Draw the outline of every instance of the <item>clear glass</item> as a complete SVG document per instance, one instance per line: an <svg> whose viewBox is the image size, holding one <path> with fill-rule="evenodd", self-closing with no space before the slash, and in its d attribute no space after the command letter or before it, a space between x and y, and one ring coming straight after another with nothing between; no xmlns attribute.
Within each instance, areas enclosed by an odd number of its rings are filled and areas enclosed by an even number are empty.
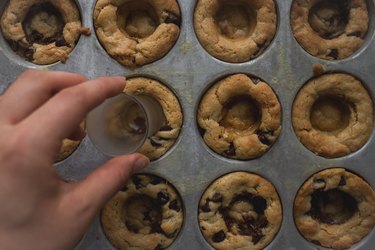
<svg viewBox="0 0 375 250"><path fill-rule="evenodd" d="M122 93L114 97L108 99L102 104L89 113L87 117L87 133L94 145L103 153L110 156L116 156L134 153L144 144L146 139L151 136L163 126L165 121L163 111L159 103L153 98L146 96L132 96Z"/></svg>

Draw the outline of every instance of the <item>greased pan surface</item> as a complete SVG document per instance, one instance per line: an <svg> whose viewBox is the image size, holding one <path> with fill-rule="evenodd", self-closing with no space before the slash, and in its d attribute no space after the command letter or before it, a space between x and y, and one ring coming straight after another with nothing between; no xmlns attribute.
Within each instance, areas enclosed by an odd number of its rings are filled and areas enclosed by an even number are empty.
<svg viewBox="0 0 375 250"><path fill-rule="evenodd" d="M182 106L184 123L179 139L169 152L161 158L153 162L144 172L154 174L164 178L174 185L181 196L184 204L185 214L184 223L180 233L169 249L212 249L203 237L198 224L198 206L200 198L207 187L217 178L228 173L241 170L259 174L273 183L281 199L283 214L281 229L270 245L265 249L324 249L306 241L299 233L294 223L293 214L293 204L296 193L305 180L320 170L332 167L343 167L365 178L371 186L375 188L375 139L373 133L367 144L360 150L345 157L334 159L326 159L316 156L301 144L293 131L291 113L293 101L300 88L313 76L312 66L317 63L321 64L329 71L345 72L355 76L362 81L373 99L375 91L374 71L375 67L375 45L374 32L375 22L374 1L368 1L370 20L370 27L365 43L359 51L347 59L338 61L328 61L315 58L303 50L293 36L290 25L290 11L292 0L276 0L278 12L278 29L274 40L261 56L249 62L237 64L226 63L218 60L209 55L200 44L194 31L193 16L196 1L179 0L182 17L181 33L174 47L164 58L151 64L132 70L125 68L109 56L98 41L93 26L93 11L96 0L78 0L84 26L92 28L92 35L88 37L82 35L66 64L58 63L48 66L39 66L26 62L14 54L1 36L0 41L0 92L3 93L11 82L24 70L32 68L78 72L92 78L103 75L144 76L160 80L175 92ZM282 130L280 136L269 152L257 159L249 161L230 160L217 155L206 146L198 130L196 114L201 97L210 86L217 80L234 73L246 73L259 77L268 83L276 93L282 106ZM65 178L76 180L82 179L108 159L92 145L87 136L73 155L63 162L56 164L57 171ZM83 249L114 249L105 236L98 215L78 248ZM371 249L375 242L375 234L373 230L369 235L351 249ZM2 12L7 1L0 2L0 12Z"/></svg>

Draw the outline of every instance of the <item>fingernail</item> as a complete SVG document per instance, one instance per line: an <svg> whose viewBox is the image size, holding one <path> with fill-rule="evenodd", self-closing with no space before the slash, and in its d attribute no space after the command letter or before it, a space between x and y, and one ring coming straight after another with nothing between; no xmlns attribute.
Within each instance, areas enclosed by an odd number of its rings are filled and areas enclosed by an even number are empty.
<svg viewBox="0 0 375 250"><path fill-rule="evenodd" d="M118 80L122 82L123 84L124 89L126 85L126 77L122 76L114 76L113 78Z"/></svg>
<svg viewBox="0 0 375 250"><path fill-rule="evenodd" d="M135 171L138 172L142 170L147 166L148 166L150 162L148 158L144 156L141 157L137 160L136 161L134 167Z"/></svg>
<svg viewBox="0 0 375 250"><path fill-rule="evenodd" d="M113 78L124 81L126 81L126 77L124 76L114 76Z"/></svg>

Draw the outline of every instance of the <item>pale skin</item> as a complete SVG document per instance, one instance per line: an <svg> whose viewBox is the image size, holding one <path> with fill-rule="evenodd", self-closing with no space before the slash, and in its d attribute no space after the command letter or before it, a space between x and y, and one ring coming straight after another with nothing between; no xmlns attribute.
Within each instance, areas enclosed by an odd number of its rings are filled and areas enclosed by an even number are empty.
<svg viewBox="0 0 375 250"><path fill-rule="evenodd" d="M0 98L0 248L9 250L28 249L48 250L71 249L79 242L95 216L106 202L120 189L132 174L139 171L148 165L149 161L146 157L139 154L114 158L89 175L86 179L79 182L72 182L68 183L58 176L53 166L54 158L59 150L62 139L67 138L77 139L84 137L84 132L80 129L79 124L89 111L101 103L107 98L111 97L122 91L125 85L125 77L104 77L93 80L87 80L83 75L63 72L27 71L18 78Z"/></svg>

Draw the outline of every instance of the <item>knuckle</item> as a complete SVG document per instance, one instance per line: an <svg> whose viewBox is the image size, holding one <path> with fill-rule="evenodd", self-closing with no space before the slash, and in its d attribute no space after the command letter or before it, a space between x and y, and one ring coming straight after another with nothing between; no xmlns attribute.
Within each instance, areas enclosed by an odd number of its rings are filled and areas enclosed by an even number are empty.
<svg viewBox="0 0 375 250"><path fill-rule="evenodd" d="M75 105L86 105L87 103L87 94L85 90L83 89L82 89L69 88L62 91L61 91L60 95L61 99L66 100L71 103Z"/></svg>

